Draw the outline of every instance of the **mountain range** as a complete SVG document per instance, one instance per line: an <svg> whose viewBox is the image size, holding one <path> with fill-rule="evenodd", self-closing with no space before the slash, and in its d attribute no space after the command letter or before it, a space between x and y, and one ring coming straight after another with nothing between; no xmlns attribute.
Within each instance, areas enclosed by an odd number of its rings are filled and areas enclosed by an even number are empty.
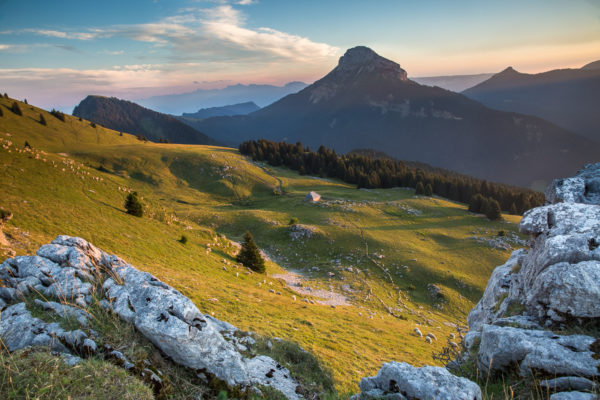
<svg viewBox="0 0 600 400"><path fill-rule="evenodd" d="M80 102L73 112L74 116L86 119L115 130L136 135L140 135L149 140L154 141L167 140L174 143L197 144L216 144L217 142L172 116L160 113L140 106L134 103L116 98L90 95Z"/></svg>
<svg viewBox="0 0 600 400"><path fill-rule="evenodd" d="M199 121L195 127L221 142L236 145L244 140L262 138L278 141L297 142L316 147L324 145L342 153L357 148L369 148L386 151L389 155L401 159L419 161L486 179L523 186L546 183L555 177L568 175L596 157L600 146L563 128L537 117L491 109L463 95L436 87L423 86L407 78L407 73L396 63L380 56L367 47L360 46L348 50L329 74L297 93L289 95L272 104L246 116L217 117Z"/></svg>
<svg viewBox="0 0 600 400"><path fill-rule="evenodd" d="M301 82L290 82L282 86L278 86L261 84L254 84L246 85L240 84L230 85L220 89L200 89L186 93L157 96L136 100L136 103L148 108L164 113L179 115L183 113L192 113L202 108L217 107L239 103L252 101L260 107L264 107L289 94L297 92L308 85Z"/></svg>
<svg viewBox="0 0 600 400"><path fill-rule="evenodd" d="M182 120L185 120L186 118L199 119L203 119L218 116L222 116L245 115L260 109L260 107L253 102L253 101L217 107L203 108L194 113L182 113Z"/></svg>
<svg viewBox="0 0 600 400"><path fill-rule="evenodd" d="M432 86L436 86L456 92L460 92L472 87L490 78L495 74L491 73L480 73L482 74L462 75L434 76L432 77L414 77L410 79L422 85Z"/></svg>
<svg viewBox="0 0 600 400"><path fill-rule="evenodd" d="M500 110L516 112L538 116L574 132L600 142L600 61L596 61L578 69L562 69L549 71L537 74L526 74L509 67L485 81L465 90L463 94L488 106Z"/></svg>

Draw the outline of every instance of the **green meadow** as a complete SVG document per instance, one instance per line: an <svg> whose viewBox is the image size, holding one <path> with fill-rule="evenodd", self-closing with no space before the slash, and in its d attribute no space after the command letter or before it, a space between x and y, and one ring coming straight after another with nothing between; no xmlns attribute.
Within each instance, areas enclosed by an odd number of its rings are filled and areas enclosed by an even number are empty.
<svg viewBox="0 0 600 400"><path fill-rule="evenodd" d="M492 247L484 240L496 238L500 230L512 237L520 217L505 215L503 221L489 221L485 217L468 213L466 205L437 198L417 196L409 189L360 190L339 181L302 176L291 170L256 164L232 148L150 143L67 115L64 123L44 110L19 102L23 115L19 117L9 110L14 100L2 98L0 124L0 207L13 213L13 218L3 227L7 242L2 246L0 260L7 258L12 250L18 255L31 254L40 246L61 234L83 237L109 253L115 253L140 269L148 271L191 298L201 310L244 329L293 341L314 354L332 372L338 392L356 391L361 377L375 374L383 361L404 361L420 365L435 362L431 355L445 347L450 333L456 333L455 324L465 325L467 314L480 297L493 268L506 260L511 251ZM236 244L248 230L269 259L266 275L253 273L235 263ZM128 192L137 190L145 207L142 219L125 214L124 202ZM303 277L301 295L273 275L285 275L291 271ZM425 334L432 331L439 340L429 344L412 332L416 326ZM304 236L294 239L289 221L296 217ZM313 203L303 200L310 190L322 194L322 201ZM336 302L323 304L323 292L330 293ZM39 113L43 113L48 125L39 124ZM184 234L189 239L185 245L178 241Z"/></svg>

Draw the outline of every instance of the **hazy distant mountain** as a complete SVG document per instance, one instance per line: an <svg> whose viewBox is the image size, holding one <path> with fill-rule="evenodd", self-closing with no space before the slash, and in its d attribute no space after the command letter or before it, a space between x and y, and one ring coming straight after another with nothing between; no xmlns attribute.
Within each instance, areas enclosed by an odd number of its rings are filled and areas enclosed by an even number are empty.
<svg viewBox="0 0 600 400"><path fill-rule="evenodd" d="M460 94L434 87L424 86L408 79L405 71L396 63L381 57L367 47L357 47L347 51L333 70L323 78L298 93L287 96L271 105L246 116L208 118L198 124L202 131L223 142L237 144L244 140L262 138L279 141L300 142L315 148L322 144L343 153L358 148L381 150L396 158L419 161L486 179L526 186L537 180L547 181L558 176L567 176L585 163L596 159L599 155L600 145L539 118L493 110Z"/></svg>
<svg viewBox="0 0 600 400"><path fill-rule="evenodd" d="M586 65L580 69L560 69L537 74L523 74L510 67L479 84L463 92L467 96L495 109L518 112L538 116L586 137L600 142L600 60Z"/></svg>
<svg viewBox="0 0 600 400"><path fill-rule="evenodd" d="M203 119L211 117L222 116L247 115L252 112L256 111L261 108L253 102L245 102L241 103L219 107L214 107L201 109L194 113L183 113L182 120L187 118L196 119Z"/></svg>
<svg viewBox="0 0 600 400"><path fill-rule="evenodd" d="M586 64L580 69L585 70L600 70L600 60Z"/></svg>
<svg viewBox="0 0 600 400"><path fill-rule="evenodd" d="M217 107L251 101L261 107L268 105L289 94L297 92L308 85L301 82L290 82L283 86L263 85L258 85L254 84L246 85L239 84L231 85L221 89L201 89L187 93L158 96L142 99L135 101L140 105L165 113L179 115L183 113L191 113L203 108Z"/></svg>
<svg viewBox="0 0 600 400"><path fill-rule="evenodd" d="M488 79L495 74L492 73L481 73L483 74L465 75L435 76L436 77L415 77L410 79L420 84L430 86L436 86L456 92L460 92L464 90L472 87Z"/></svg>
<svg viewBox="0 0 600 400"><path fill-rule="evenodd" d="M94 122L111 129L136 135L141 135L152 141L158 141L162 138L174 143L199 144L217 144L214 140L178 120L172 116L159 113L142 107L134 103L112 97L88 96L73 110L73 115Z"/></svg>

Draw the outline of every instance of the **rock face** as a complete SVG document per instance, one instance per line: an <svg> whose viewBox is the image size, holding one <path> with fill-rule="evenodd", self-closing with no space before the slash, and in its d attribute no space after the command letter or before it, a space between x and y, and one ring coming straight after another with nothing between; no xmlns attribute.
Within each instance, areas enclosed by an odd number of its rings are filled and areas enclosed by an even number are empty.
<svg viewBox="0 0 600 400"><path fill-rule="evenodd" d="M598 388L597 381L600 376L600 338L580 334L566 334L570 328L580 327L585 323L597 324L600 319L600 163L585 166L575 177L553 181L546 191L547 205L530 210L523 217L519 227L521 232L530 235L529 249L514 251L508 261L494 270L482 298L468 315L469 330L463 342L470 351L462 357L473 355L480 370L494 374L517 370L525 379L539 372L554 378L540 382L542 388L553 393L550 399L595 399ZM466 380L458 382L447 370L431 367L415 368L403 363L384 364L376 377L362 379L360 386L363 392L358 398L421 399L468 399L478 398L477 385Z"/></svg>
<svg viewBox="0 0 600 400"><path fill-rule="evenodd" d="M35 301L38 306L62 316L70 315L85 327L89 315L83 309L92 302L92 297L101 298L100 304L116 313L124 320L132 324L158 348L175 362L189 368L206 371L232 386L266 385L275 388L291 399L297 399L296 388L298 384L290 376L289 371L267 356L247 358L239 352L251 338L243 336L234 326L201 313L188 298L149 274L138 270L116 256L107 254L80 238L60 236L50 244L42 246L35 256L26 256L9 259L0 265L0 278L6 287L0 289L2 312L0 322L0 337L10 351L37 345L51 346L57 352L68 353L71 348L82 354L96 351L96 343L81 330L65 331L56 323L47 323L32 316L23 298L34 291L49 297L77 303L82 309L55 302Z"/></svg>
<svg viewBox="0 0 600 400"><path fill-rule="evenodd" d="M356 400L375 399L389 399L400 400L409 399L432 400L481 400L482 396L480 388L474 383L467 379L454 376L446 368L427 366L417 368L405 363L390 362L384 364L376 376L362 379L359 385L362 393L354 397Z"/></svg>
<svg viewBox="0 0 600 400"><path fill-rule="evenodd" d="M493 272L482 298L469 315L468 322L471 330L467 336L469 347L473 347L480 337L477 362L482 370L502 371L516 364L520 366L520 373L525 376L535 371L541 371L569 382L575 382L574 377L597 378L600 374L600 356L594 348L597 338L584 335L566 335L553 333L584 322L598 321L600 315L600 164L590 164L573 177L554 181L546 190L547 205L530 210L523 217L519 227L521 232L530 235L530 249L514 251L509 260ZM559 390L560 386L555 385L554 389Z"/></svg>

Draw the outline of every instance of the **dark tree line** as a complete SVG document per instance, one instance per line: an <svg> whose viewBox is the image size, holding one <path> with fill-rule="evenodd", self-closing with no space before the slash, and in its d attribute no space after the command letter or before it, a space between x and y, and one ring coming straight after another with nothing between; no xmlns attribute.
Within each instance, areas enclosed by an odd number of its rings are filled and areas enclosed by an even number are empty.
<svg viewBox="0 0 600 400"><path fill-rule="evenodd" d="M507 185L489 182L438 168L428 167L423 164L418 167L411 166L402 161L381 157L374 157L353 153L339 155L334 151L321 146L316 152L304 147L301 143L291 144L283 142L278 143L261 139L257 141L247 141L241 144L239 149L242 154L250 156L256 161L264 161L274 166L285 166L302 174L336 178L351 184L356 184L358 188L382 188L403 187L418 188L419 194L433 194L464 203L479 201L479 206L471 209L487 214L482 208L478 195L488 200L494 200L505 212L520 214L529 209L543 204L545 199L542 193Z"/></svg>

